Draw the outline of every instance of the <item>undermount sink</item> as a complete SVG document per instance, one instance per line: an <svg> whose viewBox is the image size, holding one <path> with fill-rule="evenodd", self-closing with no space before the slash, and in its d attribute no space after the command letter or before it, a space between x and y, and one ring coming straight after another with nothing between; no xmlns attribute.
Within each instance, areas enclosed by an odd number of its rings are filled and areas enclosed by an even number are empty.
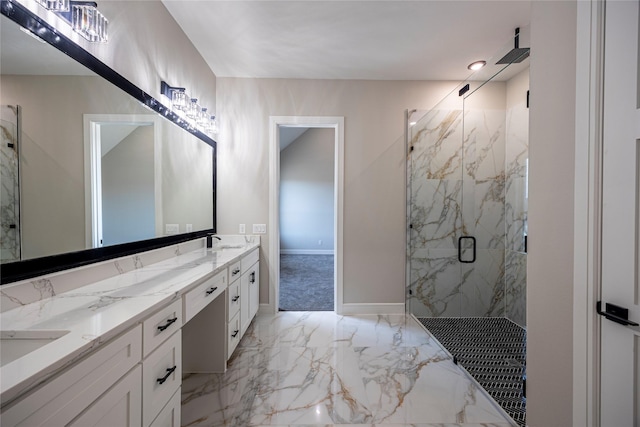
<svg viewBox="0 0 640 427"><path fill-rule="evenodd" d="M70 332L67 330L18 330L16 331L0 331L0 366L3 366L20 358L46 345L51 343Z"/></svg>
<svg viewBox="0 0 640 427"><path fill-rule="evenodd" d="M217 250L224 249L240 249L244 247L244 245L240 244L233 245L231 244L222 244L212 247Z"/></svg>

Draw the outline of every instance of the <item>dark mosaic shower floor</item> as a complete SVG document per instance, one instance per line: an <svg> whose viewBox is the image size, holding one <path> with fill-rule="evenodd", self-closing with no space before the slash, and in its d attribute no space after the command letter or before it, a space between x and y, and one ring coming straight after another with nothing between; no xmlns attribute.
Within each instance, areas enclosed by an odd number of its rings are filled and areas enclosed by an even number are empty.
<svg viewBox="0 0 640 427"><path fill-rule="evenodd" d="M526 426L526 400L523 394L523 376L526 371L526 330L505 318L417 318L492 397L520 426Z"/></svg>

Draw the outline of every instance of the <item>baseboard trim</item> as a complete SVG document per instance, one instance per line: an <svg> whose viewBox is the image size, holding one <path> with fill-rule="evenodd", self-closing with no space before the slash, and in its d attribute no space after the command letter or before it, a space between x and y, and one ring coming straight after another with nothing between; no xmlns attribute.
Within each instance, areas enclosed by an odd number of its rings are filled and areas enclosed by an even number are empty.
<svg viewBox="0 0 640 427"><path fill-rule="evenodd" d="M342 305L342 315L374 314L405 314L405 303L369 303L371 304L363 303L346 303Z"/></svg>
<svg viewBox="0 0 640 427"><path fill-rule="evenodd" d="M281 255L334 255L334 250L323 250L303 249L281 249L280 252Z"/></svg>

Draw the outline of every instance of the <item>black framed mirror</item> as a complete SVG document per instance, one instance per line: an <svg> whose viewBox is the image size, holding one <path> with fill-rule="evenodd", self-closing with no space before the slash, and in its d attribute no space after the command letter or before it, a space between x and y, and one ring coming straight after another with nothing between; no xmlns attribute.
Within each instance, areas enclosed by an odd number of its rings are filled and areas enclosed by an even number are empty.
<svg viewBox="0 0 640 427"><path fill-rule="evenodd" d="M13 31L46 49L64 54L80 67L70 75L60 72L52 76L51 71L22 73L14 68L5 73L5 67L18 66L17 60L1 61L3 90L1 94L3 109L6 104L21 115L17 128L25 153L20 152L21 170L16 175L20 184L28 187L17 190L20 198L16 205L19 212L12 224L3 218L2 231L14 232L21 243L17 260L4 258L0 270L0 283L4 284L157 248L216 233L216 142L72 41L20 4L9 0L1 0L3 42L0 54L22 52L31 61L42 57L44 70L51 66L46 55L34 54L13 41L4 31ZM93 141L88 128L102 137L102 157L117 165L111 179L125 183L128 193L124 196L117 191L106 191L98 200L105 205L114 206L113 199L135 199L137 203L145 199L149 216L136 220L125 212L137 212L145 210L137 205L115 211L108 220L107 208L92 206L95 194L89 192L91 171L88 167L87 146ZM25 94L39 91L54 94L54 101L24 101L25 107L17 107L24 103L11 92ZM28 169L42 171L54 169L58 172L57 178L30 177ZM82 88L92 91L99 101L78 100L75 96ZM68 131L70 135L60 136L67 144L72 140L74 144L51 149L52 140ZM105 217L98 234L92 218L98 210ZM60 118L50 117L57 110L73 110L73 116ZM143 140L142 134L152 135L134 149L122 142ZM131 193L134 186L140 192L142 187L154 194L149 197ZM48 83L33 82L36 74L47 74ZM129 175L125 174L123 158L134 165ZM141 164L150 165L144 179L140 177ZM107 161L103 160L104 167L99 176L106 180ZM63 102L72 103L74 108L60 108ZM31 39L29 31L47 44ZM33 155L25 157L30 143ZM63 123L54 131L51 123ZM54 243L48 248L41 242ZM61 233L48 235L52 229ZM121 236L125 229L130 229L127 235ZM7 239L3 238L3 252ZM144 157L132 157L136 153Z"/></svg>

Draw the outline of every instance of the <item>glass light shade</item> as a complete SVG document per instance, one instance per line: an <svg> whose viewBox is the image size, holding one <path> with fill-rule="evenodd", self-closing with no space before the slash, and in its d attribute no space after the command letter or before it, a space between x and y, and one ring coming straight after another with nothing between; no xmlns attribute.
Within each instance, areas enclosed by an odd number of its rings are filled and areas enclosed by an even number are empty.
<svg viewBox="0 0 640 427"><path fill-rule="evenodd" d="M171 90L171 100L173 109L182 111L186 110L189 102L189 99L187 95L184 90Z"/></svg>
<svg viewBox="0 0 640 427"><path fill-rule="evenodd" d="M219 131L218 126L218 124L215 116L213 114L210 118L208 128L208 133L212 134L213 135L217 135Z"/></svg>
<svg viewBox="0 0 640 427"><path fill-rule="evenodd" d="M63 12L69 11L69 0L37 0L40 4L49 10Z"/></svg>
<svg viewBox="0 0 640 427"><path fill-rule="evenodd" d="M207 113L207 108L202 108L200 112L198 114L197 120L197 124L202 127L205 128L208 126L210 117Z"/></svg>
<svg viewBox="0 0 640 427"><path fill-rule="evenodd" d="M187 107L186 114L190 119L196 120L200 111L200 108L197 102L197 99L194 98L193 97Z"/></svg>
<svg viewBox="0 0 640 427"><path fill-rule="evenodd" d="M79 5L72 4L72 28L86 39L92 42L106 42L108 39L107 29L108 25L108 21L98 10L94 5L79 4Z"/></svg>

